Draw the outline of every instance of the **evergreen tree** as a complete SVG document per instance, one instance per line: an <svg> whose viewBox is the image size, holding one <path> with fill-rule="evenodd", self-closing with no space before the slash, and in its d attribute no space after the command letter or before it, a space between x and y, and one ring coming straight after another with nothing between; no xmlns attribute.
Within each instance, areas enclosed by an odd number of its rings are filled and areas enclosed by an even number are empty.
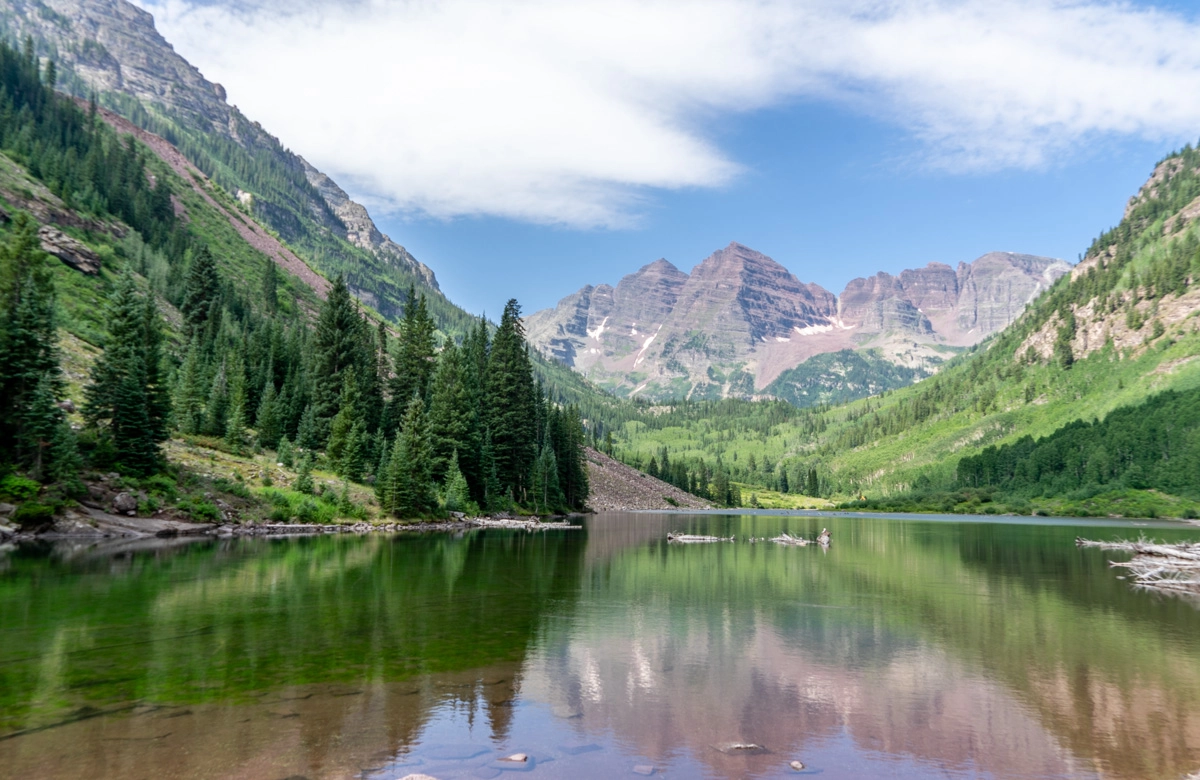
<svg viewBox="0 0 1200 780"><path fill-rule="evenodd" d="M108 312L109 336L103 352L92 367L92 383L86 388L85 419L111 443L117 465L131 473L144 474L156 470L161 462L158 443L166 438L166 420L169 409L165 387L158 381L161 339L159 321L153 302L139 293L131 276L126 272L119 281L111 299Z"/></svg>
<svg viewBox="0 0 1200 780"><path fill-rule="evenodd" d="M204 429L205 393L205 384L198 337L193 336L184 360L177 375L175 401L173 406L176 426L184 434L198 434Z"/></svg>
<svg viewBox="0 0 1200 780"><path fill-rule="evenodd" d="M282 431L282 423L280 418L278 397L275 388L274 382L269 377L265 382L257 412L255 425L258 435L258 442L265 448L274 449L279 442Z"/></svg>
<svg viewBox="0 0 1200 780"><path fill-rule="evenodd" d="M303 449L310 452L319 448L321 444L318 432L318 425L314 406L310 403L304 410L298 429L296 444Z"/></svg>
<svg viewBox="0 0 1200 780"><path fill-rule="evenodd" d="M297 476L292 486L293 489L301 493L312 494L314 490L314 483L311 475L312 457L310 453L306 453L302 458Z"/></svg>
<svg viewBox="0 0 1200 780"><path fill-rule="evenodd" d="M55 459L56 436L64 419L56 404L65 385L59 368L55 314L55 293L51 275L39 246L36 223L23 212L14 217L10 239L0 247L0 462L12 462L29 469L34 477L40 479L48 473L47 465Z"/></svg>
<svg viewBox="0 0 1200 780"><path fill-rule="evenodd" d="M550 511L562 507L564 500L558 477L558 464L551 438L547 429L537 458L534 465L532 480L532 494L534 503L539 511Z"/></svg>
<svg viewBox="0 0 1200 780"><path fill-rule="evenodd" d="M388 491L389 485L388 480L391 457L391 448L385 438L379 447L380 455L375 471L375 480L374 489L376 498L382 508L388 513Z"/></svg>
<svg viewBox="0 0 1200 780"><path fill-rule="evenodd" d="M207 246L202 244L192 251L183 298L180 308L190 332L194 335L204 327L210 318L215 307L219 307L220 291L220 283L215 260Z"/></svg>
<svg viewBox="0 0 1200 780"><path fill-rule="evenodd" d="M341 394L341 407L331 422L327 453L336 473L344 477L348 476L343 471L345 461L350 450L352 432L358 422L359 395L357 381L354 373L347 371L345 377Z"/></svg>
<svg viewBox="0 0 1200 780"><path fill-rule="evenodd" d="M468 484L458 465L458 452L454 451L447 466L446 472L445 495L445 508L449 511L468 512L471 506Z"/></svg>
<svg viewBox="0 0 1200 780"><path fill-rule="evenodd" d="M450 458L458 453L477 453L479 446L478 418L475 406L476 396L467 385L463 352L450 342L439 356L430 391L429 421L433 479L440 482L448 478ZM468 456L466 460L475 460Z"/></svg>
<svg viewBox="0 0 1200 780"><path fill-rule="evenodd" d="M278 310L278 271L273 260L267 257L265 261L261 293L262 301L266 311L273 314Z"/></svg>
<svg viewBox="0 0 1200 780"><path fill-rule="evenodd" d="M208 399L205 405L205 423L203 427L203 432L209 435L218 436L224 436L227 426L229 406L229 389L228 374L225 361L222 360L211 383Z"/></svg>
<svg viewBox="0 0 1200 780"><path fill-rule="evenodd" d="M430 471L430 454L424 404L419 396L414 396L404 416L391 458L385 497L385 505L389 512L398 517L412 517L425 515L435 506Z"/></svg>
<svg viewBox="0 0 1200 780"><path fill-rule="evenodd" d="M294 452L292 443L285 434L279 441L277 452L278 461L286 467L291 468L294 464Z"/></svg>
<svg viewBox="0 0 1200 780"><path fill-rule="evenodd" d="M519 306L515 299L510 299L505 308L500 325L492 342L485 384L485 405L495 467L500 489L518 501L523 500L536 454L536 414L532 368L525 341Z"/></svg>
<svg viewBox="0 0 1200 780"><path fill-rule="evenodd" d="M239 354L233 364L229 389L229 408L224 435L225 443L238 452L245 443L248 420L247 406L248 402L245 381L245 373L243 360Z"/></svg>
<svg viewBox="0 0 1200 780"><path fill-rule="evenodd" d="M426 398L429 381L435 365L435 326L429 314L425 295L417 295L414 288L410 286L402 320L400 324L394 364L395 372L388 385L392 397L385 423L386 430L394 431L414 395Z"/></svg>
<svg viewBox="0 0 1200 780"><path fill-rule="evenodd" d="M363 324L354 306L343 277L339 275L335 280L321 308L312 338L312 385L311 389L315 428L316 448L321 448L328 437L330 423L341 407L341 393L345 380L345 372L354 370L360 357L360 334Z"/></svg>

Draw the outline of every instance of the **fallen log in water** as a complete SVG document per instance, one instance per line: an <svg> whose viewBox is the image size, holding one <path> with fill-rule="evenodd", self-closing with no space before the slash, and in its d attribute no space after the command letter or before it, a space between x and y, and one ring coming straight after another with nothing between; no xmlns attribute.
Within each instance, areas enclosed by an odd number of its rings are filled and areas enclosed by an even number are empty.
<svg viewBox="0 0 1200 780"><path fill-rule="evenodd" d="M784 531L778 536L769 540L770 541L779 544L789 546L806 546L813 543L806 539L797 537L793 537Z"/></svg>
<svg viewBox="0 0 1200 780"><path fill-rule="evenodd" d="M730 537L726 538L722 537L701 535L681 534L671 532L667 534L667 541L675 543L703 543L726 542L731 542L735 541L735 537Z"/></svg>
<svg viewBox="0 0 1200 780"><path fill-rule="evenodd" d="M1110 567L1128 569L1128 577L1135 586L1145 588L1200 597L1200 543L1159 544L1143 539L1134 541L1099 542L1079 538L1075 541L1079 547L1096 547L1109 550L1121 550L1135 553L1130 561L1110 561Z"/></svg>
<svg viewBox="0 0 1200 780"><path fill-rule="evenodd" d="M582 525L571 525L564 522L541 522L536 516L528 519L506 518L493 519L493 518L466 518L465 522L484 528L499 528L519 530L576 530L581 529Z"/></svg>

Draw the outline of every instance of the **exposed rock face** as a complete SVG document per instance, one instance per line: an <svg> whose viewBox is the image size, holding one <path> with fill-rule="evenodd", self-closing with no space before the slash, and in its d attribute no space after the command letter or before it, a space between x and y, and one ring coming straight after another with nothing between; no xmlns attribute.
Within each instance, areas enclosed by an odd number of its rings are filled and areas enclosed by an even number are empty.
<svg viewBox="0 0 1200 780"><path fill-rule="evenodd" d="M412 271L427 285L435 290L440 289L432 270L415 259L406 249L378 230L365 207L354 201L329 177L315 168L301 157L308 180L317 190L325 201L344 224L347 240L354 245L372 252L398 266Z"/></svg>
<svg viewBox="0 0 1200 780"><path fill-rule="evenodd" d="M955 269L937 262L896 275L884 273L851 281L840 296L800 281L775 260L734 242L703 261L688 276L661 259L622 279L616 288L590 285L526 319L529 340L546 354L572 366L600 384L618 392L654 397L752 397L764 391L775 379L813 357L848 349L873 349L876 364L881 357L906 369L896 376L924 377L946 356L948 348L971 345L1012 322L1032 299L1071 268L1060 260L1007 253L991 253ZM806 393L817 399L828 394L809 385L813 379L805 374ZM812 377L830 373L824 367Z"/></svg>
<svg viewBox="0 0 1200 780"><path fill-rule="evenodd" d="M86 274L95 275L100 272L101 264L99 256L87 246L56 229L48 226L42 226L38 232L42 250L58 258L68 265Z"/></svg>
<svg viewBox="0 0 1200 780"><path fill-rule="evenodd" d="M301 201L292 205L310 215L321 229L330 231L396 266L411 271L433 289L438 289L434 273L376 228L365 207L351 200L342 189L227 102L224 87L209 81L157 32L152 15L124 0L8 0L0 10L0 31L14 41L33 37L39 56L54 57L59 68L59 89L86 98L93 90L103 98L113 94L135 98L147 108L200 131L224 136L257 156L267 156L282 168L295 171L301 183L306 177L312 188L287 194ZM296 216L284 205L274 202L263 193L237 192L237 196L287 239L295 238Z"/></svg>

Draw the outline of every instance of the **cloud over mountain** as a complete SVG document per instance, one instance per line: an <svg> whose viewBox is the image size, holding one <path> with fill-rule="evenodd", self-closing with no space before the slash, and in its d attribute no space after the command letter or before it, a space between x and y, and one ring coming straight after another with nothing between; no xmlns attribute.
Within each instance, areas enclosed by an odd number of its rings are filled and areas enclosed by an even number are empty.
<svg viewBox="0 0 1200 780"><path fill-rule="evenodd" d="M577 227L630 225L657 191L723 186L743 169L714 139L713 118L804 100L828 101L895 125L919 143L921 164L952 172L1045 167L1077 145L1112 136L1178 142L1200 133L1200 103L1184 96L1200 94L1200 21L1167 11L1116 3L1025 0L1009 3L962 0L832 2L605 0L492 2L472 0L323 3L140 0L181 53L229 89L230 100L379 208L438 216L485 215Z"/></svg>

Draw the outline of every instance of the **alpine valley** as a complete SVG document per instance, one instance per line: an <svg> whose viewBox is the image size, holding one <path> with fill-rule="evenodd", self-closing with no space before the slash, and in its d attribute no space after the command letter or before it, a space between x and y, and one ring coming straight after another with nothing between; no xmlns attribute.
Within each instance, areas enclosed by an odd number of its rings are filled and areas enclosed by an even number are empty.
<svg viewBox="0 0 1200 780"><path fill-rule="evenodd" d="M369 522L443 518L450 512L735 505L933 509L938 511L1191 516L1200 506L1200 153L1188 146L1161 159L1117 226L1100 234L1076 266L1051 258L1003 252L851 280L839 294L804 282L779 262L734 242L685 272L663 258L611 284L586 287L522 321L515 301L499 323L484 322L446 299L432 270L376 227L366 207L233 105L156 31L152 16L123 0L9 0L0 11L0 229L5 363L0 498L20 528L78 529L119 512L187 521ZM609 456L650 475L636 476Z"/></svg>

